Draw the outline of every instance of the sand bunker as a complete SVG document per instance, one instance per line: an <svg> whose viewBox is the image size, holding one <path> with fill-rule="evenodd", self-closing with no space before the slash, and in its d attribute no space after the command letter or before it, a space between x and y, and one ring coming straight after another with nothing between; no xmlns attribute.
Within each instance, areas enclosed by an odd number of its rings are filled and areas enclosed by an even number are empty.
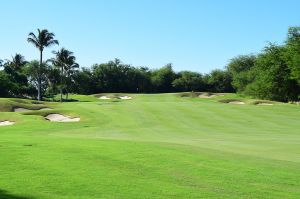
<svg viewBox="0 0 300 199"><path fill-rule="evenodd" d="M7 126L15 124L15 122L7 121L0 121L0 126Z"/></svg>
<svg viewBox="0 0 300 199"><path fill-rule="evenodd" d="M98 98L100 99L105 100L112 99L106 96L102 96L100 97Z"/></svg>
<svg viewBox="0 0 300 199"><path fill-rule="evenodd" d="M231 101L227 103L229 104L242 105L246 104L245 103L241 101Z"/></svg>
<svg viewBox="0 0 300 199"><path fill-rule="evenodd" d="M259 103L256 105L261 106L272 106L274 104L268 103Z"/></svg>
<svg viewBox="0 0 300 199"><path fill-rule="evenodd" d="M126 100L132 99L132 97L126 96L120 96L119 99Z"/></svg>
<svg viewBox="0 0 300 199"><path fill-rule="evenodd" d="M43 108L35 110L28 109L24 108L14 108L14 112L24 112L31 111L44 110L53 110L50 108Z"/></svg>
<svg viewBox="0 0 300 199"><path fill-rule="evenodd" d="M72 118L68 116L66 116L59 114L50 114L48 115L44 118L50 121L57 122L79 122L80 120L80 118Z"/></svg>
<svg viewBox="0 0 300 199"><path fill-rule="evenodd" d="M197 96L200 98L211 98L225 96L225 94L223 93L201 93Z"/></svg>
<svg viewBox="0 0 300 199"><path fill-rule="evenodd" d="M206 94L204 93L197 96L200 98L213 98L217 96L218 95L212 94Z"/></svg>
<svg viewBox="0 0 300 199"><path fill-rule="evenodd" d="M14 112L22 112L31 111L31 110L24 108L14 108Z"/></svg>

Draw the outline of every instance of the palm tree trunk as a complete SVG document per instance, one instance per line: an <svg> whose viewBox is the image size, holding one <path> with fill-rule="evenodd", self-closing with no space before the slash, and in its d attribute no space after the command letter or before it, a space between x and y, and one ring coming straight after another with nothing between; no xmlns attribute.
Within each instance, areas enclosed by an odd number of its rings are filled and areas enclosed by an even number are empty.
<svg viewBox="0 0 300 199"><path fill-rule="evenodd" d="M66 82L65 88L66 96L66 101L68 101L68 83ZM67 80L68 80L69 76L70 75L66 75Z"/></svg>
<svg viewBox="0 0 300 199"><path fill-rule="evenodd" d="M41 93L41 75L42 61L42 52L44 51L40 50L40 63L38 71L38 101L41 101L42 98Z"/></svg>
<svg viewBox="0 0 300 199"><path fill-rule="evenodd" d="M60 92L60 101L62 104L63 98L63 67L61 67L61 79Z"/></svg>

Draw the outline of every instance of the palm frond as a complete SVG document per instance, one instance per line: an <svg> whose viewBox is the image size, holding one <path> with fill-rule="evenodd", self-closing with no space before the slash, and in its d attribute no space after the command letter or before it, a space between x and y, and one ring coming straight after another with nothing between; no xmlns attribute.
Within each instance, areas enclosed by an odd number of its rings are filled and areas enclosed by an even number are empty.
<svg viewBox="0 0 300 199"><path fill-rule="evenodd" d="M27 41L30 43L32 43L35 47L40 48L40 45L39 40L34 33L30 32L28 35Z"/></svg>
<svg viewBox="0 0 300 199"><path fill-rule="evenodd" d="M36 36L33 32L30 32L28 35L28 37L30 37L37 41L38 40Z"/></svg>
<svg viewBox="0 0 300 199"><path fill-rule="evenodd" d="M48 40L45 44L45 45L43 46L48 47L55 45L59 45L59 44L58 40Z"/></svg>
<svg viewBox="0 0 300 199"><path fill-rule="evenodd" d="M55 45L59 45L59 44L58 40L54 40L54 33L50 33L47 29L41 29L43 30L37 29L38 34L36 36L35 34L31 32L29 33L27 41L30 43L34 44L35 47L42 49L45 47L49 47Z"/></svg>

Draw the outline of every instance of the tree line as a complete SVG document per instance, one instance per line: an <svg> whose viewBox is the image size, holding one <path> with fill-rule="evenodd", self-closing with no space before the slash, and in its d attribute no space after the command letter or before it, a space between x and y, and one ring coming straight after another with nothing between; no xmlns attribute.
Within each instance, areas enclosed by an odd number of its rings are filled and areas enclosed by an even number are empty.
<svg viewBox="0 0 300 199"><path fill-rule="evenodd" d="M237 92L242 93L257 98L273 100L286 102L289 101L295 101L299 100L300 88L300 27L290 27L287 34L287 38L283 45L278 45L270 42L262 51L262 52L256 55L245 55L236 57L232 59L226 68L230 73L232 77L232 85Z"/></svg>
<svg viewBox="0 0 300 199"><path fill-rule="evenodd" d="M8 60L0 60L0 97L19 97L34 98L40 100L43 98L52 98L59 93L62 100L68 100L68 93L87 94L110 92L143 93L154 93L177 92L194 91L217 92L236 92L258 98L281 101L297 101L300 93L300 27L291 27L288 31L287 38L283 45L269 44L257 55L241 55L231 59L224 69L217 69L212 71L208 74L204 74L197 72L185 71L175 72L172 67L171 63L157 69L151 69L147 67L138 67L122 63L118 58L107 63L95 64L89 68L79 67L73 52L63 48L53 52L53 58L47 60L43 60L43 51L48 47L59 44L58 40L55 39L55 35L47 30L38 30L37 34L29 33L28 38L28 42L34 45L39 51L39 61L26 61L22 55L17 54Z"/></svg>

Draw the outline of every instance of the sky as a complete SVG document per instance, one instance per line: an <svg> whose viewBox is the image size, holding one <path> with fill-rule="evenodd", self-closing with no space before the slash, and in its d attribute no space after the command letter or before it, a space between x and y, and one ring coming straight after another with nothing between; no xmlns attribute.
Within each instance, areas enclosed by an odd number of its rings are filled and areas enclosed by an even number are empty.
<svg viewBox="0 0 300 199"><path fill-rule="evenodd" d="M188 70L206 73L214 69L223 69L232 57L243 54L259 53L268 42L274 42L281 45L285 39L288 27L300 25L299 0L42 0L0 0L0 59L8 59L16 53L21 53L27 60L38 59L40 54L31 44L27 43L28 32L37 32L37 28L46 29L54 33L61 45L45 49L45 59L50 58L52 51L64 47L74 52L78 63L83 67L89 67L96 63L103 63L118 57L124 63L136 66L146 66L150 68L158 68L172 62L175 71Z"/></svg>

